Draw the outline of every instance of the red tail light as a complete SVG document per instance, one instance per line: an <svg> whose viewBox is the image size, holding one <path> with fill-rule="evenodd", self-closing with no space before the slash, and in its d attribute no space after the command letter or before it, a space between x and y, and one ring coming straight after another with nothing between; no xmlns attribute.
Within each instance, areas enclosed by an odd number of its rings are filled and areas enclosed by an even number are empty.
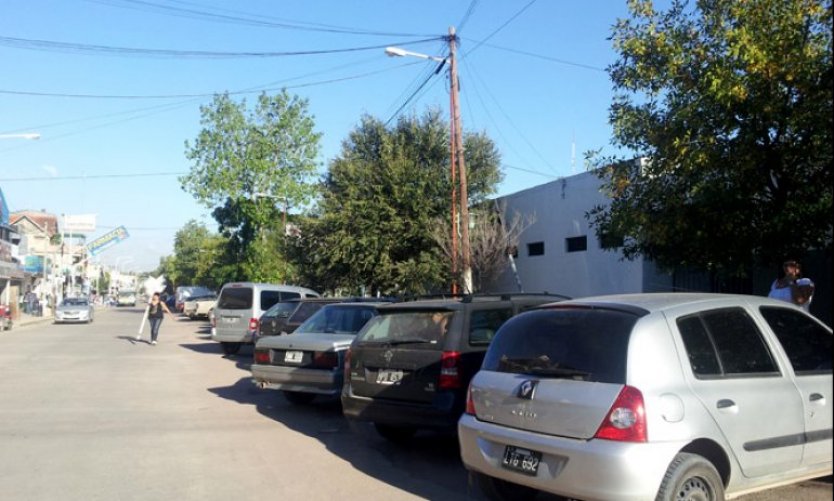
<svg viewBox="0 0 834 501"><path fill-rule="evenodd" d="M630 386L624 386L596 433L594 438L626 442L647 442L647 431L643 396L639 390Z"/></svg>
<svg viewBox="0 0 834 501"><path fill-rule="evenodd" d="M333 352L323 352L317 351L313 353L312 364L315 367L332 369L338 367L338 357L337 353Z"/></svg>
<svg viewBox="0 0 834 501"><path fill-rule="evenodd" d="M441 353L440 374L438 387L442 390L457 389L461 387L460 360L460 353L454 351Z"/></svg>
<svg viewBox="0 0 834 501"><path fill-rule="evenodd" d="M250 318L248 326L248 330L251 331L257 331L259 327L259 320L256 318Z"/></svg>
<svg viewBox="0 0 834 501"><path fill-rule="evenodd" d="M474 403L472 396L472 390L471 383L467 390L467 394L465 412L467 414L475 416L476 415Z"/></svg>
<svg viewBox="0 0 834 501"><path fill-rule="evenodd" d="M351 359L351 349L350 348L345 352L344 361L344 380L345 384L349 383L350 379Z"/></svg>
<svg viewBox="0 0 834 501"><path fill-rule="evenodd" d="M267 350L256 350L254 354L254 359L255 363L264 364L269 364L270 360L269 351Z"/></svg>

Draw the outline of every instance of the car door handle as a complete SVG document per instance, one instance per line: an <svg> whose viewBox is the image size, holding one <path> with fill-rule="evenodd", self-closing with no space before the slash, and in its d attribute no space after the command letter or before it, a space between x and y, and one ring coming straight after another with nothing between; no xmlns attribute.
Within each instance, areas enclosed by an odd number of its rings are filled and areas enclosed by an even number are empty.
<svg viewBox="0 0 834 501"><path fill-rule="evenodd" d="M823 404L825 403L825 399L823 395L819 393L811 393L809 397L809 401L812 402L820 402L818 403Z"/></svg>
<svg viewBox="0 0 834 501"><path fill-rule="evenodd" d="M729 399L722 399L717 402L716 408L721 409L730 409L736 407L736 403L733 401Z"/></svg>

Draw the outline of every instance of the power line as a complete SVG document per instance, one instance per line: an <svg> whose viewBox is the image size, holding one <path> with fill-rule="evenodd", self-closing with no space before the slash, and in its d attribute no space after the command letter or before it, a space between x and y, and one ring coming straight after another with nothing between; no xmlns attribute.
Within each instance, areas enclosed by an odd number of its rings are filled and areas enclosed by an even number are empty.
<svg viewBox="0 0 834 501"><path fill-rule="evenodd" d="M249 57L264 58L319 55L335 54L383 49L392 45L414 45L443 39L443 37L436 37L412 41L390 43L379 45L353 47L333 49L270 52L266 51L254 51L234 52L166 49L153 49L90 44L10 37L0 36L0 46L4 46L18 49L67 53L91 53L123 56L124 55L155 57L195 58L245 58Z"/></svg>
<svg viewBox="0 0 834 501"><path fill-rule="evenodd" d="M474 11L478 3L478 0L472 0L468 8L460 22L458 24L457 29L458 33L462 31L465 25L466 25Z"/></svg>
<svg viewBox="0 0 834 501"><path fill-rule="evenodd" d="M536 2L538 0L532 0L528 3L501 25L487 36L486 38L482 40L474 47L468 51L465 52L464 57L467 56L476 50L487 41L503 29L518 17Z"/></svg>
<svg viewBox="0 0 834 501"><path fill-rule="evenodd" d="M508 114L501 105L500 101L491 93L485 81L477 72L473 67L469 65L467 60L463 61L472 76L478 80L486 93L510 125L514 128L516 132L521 138L539 158L540 160L552 170L556 171L551 164L539 151L531 141L529 141L525 135Z"/></svg>
<svg viewBox="0 0 834 501"><path fill-rule="evenodd" d="M129 178L151 177L170 176L176 176L188 174L187 172L154 172L152 173L138 173L116 174L79 175L48 177L50 176L9 178L0 179L0 182L29 182L36 181L40 182L45 181L87 180L96 179Z"/></svg>
<svg viewBox="0 0 834 501"><path fill-rule="evenodd" d="M508 52L527 56L549 61L590 70L601 72L606 72L606 69L601 67L591 65L543 55L521 50L486 43L473 39L465 39L471 41L476 42L484 46Z"/></svg>
<svg viewBox="0 0 834 501"><path fill-rule="evenodd" d="M139 95L116 95L94 94L52 93L1 89L0 94L19 95L42 97L76 98L85 99L124 99L128 100L149 99L166 99L201 98L212 97L219 92L194 94ZM417 64L413 62L409 62L397 66L336 78L273 88L260 88L252 90L246 90L226 92L230 95L240 95L279 90L303 88L340 82L362 78Z"/></svg>
<svg viewBox="0 0 834 501"><path fill-rule="evenodd" d="M282 20L284 22L271 22L264 19L281 19L259 14L252 14L224 9L215 9L219 11L233 12L244 16L223 14L189 8L160 4L144 0L121 0L122 6L118 2L98 0L87 0L95 3L149 12L159 12L176 17L190 19L205 20L229 24L236 24L270 28L317 32L358 35L381 36L406 36L413 37L426 35L384 32L316 23ZM196 5L188 2L173 2L185 5Z"/></svg>
<svg viewBox="0 0 834 501"><path fill-rule="evenodd" d="M406 107L425 86L439 71L440 67L438 69L428 75L418 87L403 103L389 118L385 123L386 126ZM440 63L441 67L443 63Z"/></svg>

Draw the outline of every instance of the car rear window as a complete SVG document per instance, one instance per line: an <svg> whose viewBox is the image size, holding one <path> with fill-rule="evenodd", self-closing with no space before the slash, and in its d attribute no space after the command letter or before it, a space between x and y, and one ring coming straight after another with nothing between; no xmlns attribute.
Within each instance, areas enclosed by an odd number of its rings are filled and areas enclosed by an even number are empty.
<svg viewBox="0 0 834 501"><path fill-rule="evenodd" d="M337 305L330 305L319 310L298 327L294 334L315 333L354 334L358 332L368 321L376 315L376 311L374 307L345 307Z"/></svg>
<svg viewBox="0 0 834 501"><path fill-rule="evenodd" d="M499 330L488 350L482 366L484 370L499 372L528 374L543 377L564 378L595 382L625 384L628 345L632 329L638 317L630 313L596 308L590 309L561 308L522 313L506 322Z"/></svg>
<svg viewBox="0 0 834 501"><path fill-rule="evenodd" d="M293 301L291 302L281 302L277 303L270 308L265 312L263 316L267 318L281 317L285 317L292 313L298 306L298 302Z"/></svg>
<svg viewBox="0 0 834 501"><path fill-rule="evenodd" d="M305 321L327 304L328 303L316 302L302 302L292 314L288 320L288 322L299 324Z"/></svg>
<svg viewBox="0 0 834 501"><path fill-rule="evenodd" d="M443 310L428 311L424 310L407 310L387 313L374 318L358 336L360 343L418 344L437 345L442 341L446 334L454 312Z"/></svg>
<svg viewBox="0 0 834 501"><path fill-rule="evenodd" d="M492 340L501 325L513 316L513 312L511 308L500 308L502 309L480 310L475 310L471 312L469 331L469 343L472 345L488 345Z"/></svg>
<svg viewBox="0 0 834 501"><path fill-rule="evenodd" d="M253 290L249 287L233 287L223 289L217 304L217 309L236 310L252 309L253 299Z"/></svg>

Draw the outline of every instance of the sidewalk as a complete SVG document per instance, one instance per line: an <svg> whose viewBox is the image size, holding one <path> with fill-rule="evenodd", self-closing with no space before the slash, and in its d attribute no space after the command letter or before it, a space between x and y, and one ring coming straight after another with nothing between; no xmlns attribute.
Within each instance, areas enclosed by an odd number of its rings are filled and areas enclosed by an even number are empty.
<svg viewBox="0 0 834 501"><path fill-rule="evenodd" d="M36 324L52 322L53 316L51 312L44 312L44 316L37 316L24 313L21 312L19 318L13 321L13 329L29 325L36 325Z"/></svg>

